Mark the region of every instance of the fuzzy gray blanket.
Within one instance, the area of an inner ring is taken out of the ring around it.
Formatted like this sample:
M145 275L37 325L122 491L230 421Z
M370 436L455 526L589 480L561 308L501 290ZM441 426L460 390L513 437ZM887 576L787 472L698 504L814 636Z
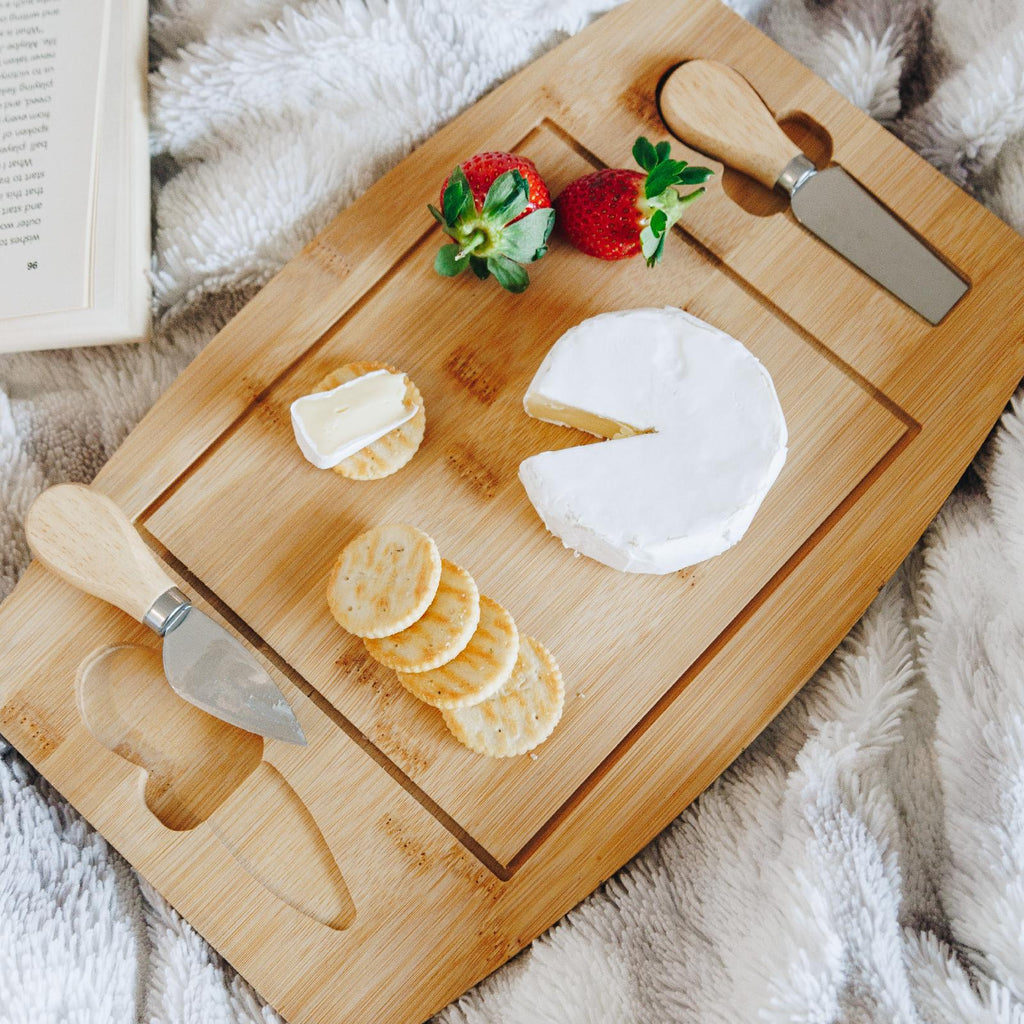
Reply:
M444 1024L646 1022L1024 1022L1024 393L1020 393L972 469L901 571L815 679L725 775L654 843L531 948L439 1016ZM158 324L152 345L11 356L0 358L0 598L9 592L29 561L21 521L35 494L53 482L90 479L161 392L234 311L340 209L416 145L492 86L615 3L601 0L152 0L151 108L156 230L153 280ZM279 1019L10 748L0 759L0 1023L268 1024ZM1024 0L730 0L732 5L1019 231L1024 227Z

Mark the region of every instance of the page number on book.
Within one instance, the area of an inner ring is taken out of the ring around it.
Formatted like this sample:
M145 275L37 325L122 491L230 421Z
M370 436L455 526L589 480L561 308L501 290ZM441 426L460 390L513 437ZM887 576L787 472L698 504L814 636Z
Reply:
M25 267L29 270L33 270L38 269L38 261L28 261Z

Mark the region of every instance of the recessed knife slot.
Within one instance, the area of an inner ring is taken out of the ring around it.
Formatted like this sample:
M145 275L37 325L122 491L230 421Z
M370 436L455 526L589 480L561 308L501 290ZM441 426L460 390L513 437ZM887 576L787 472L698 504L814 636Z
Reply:
M833 139L829 131L811 116L804 111L794 111L779 118L777 122L782 130L820 170L828 166L832 161L834 149Z
M835 145L830 132L809 114L801 110L793 111L778 117L765 106L763 114L774 119L778 127L791 142L811 160L817 169L822 170L831 163ZM728 197L750 215L764 217L784 212L789 205L788 199L765 184L760 183L748 174L723 163L721 171L721 187ZM656 100L659 114L667 127L672 130L673 116L665 111L663 104L663 90L675 71L682 67L682 63L669 69L659 81ZM742 121L743 111L734 111L731 116ZM713 159L718 160L719 156L708 153ZM666 102L672 103L670 96Z
M788 199L780 193L757 182L747 175L723 165L722 176L722 188L728 197L747 213L759 217L773 216L785 212L789 205ZM833 151L833 140L827 130L806 113L798 111L779 119L777 123L787 137L793 141L820 171L831 164Z
M164 678L160 653L152 648L134 645L100 648L85 659L79 668L77 692L79 708L86 727L102 745L145 771L144 801L149 809L166 827L177 832L193 829L210 817L260 764L263 754L263 739L204 713L176 695Z
M103 746L144 771L143 799L148 809L167 829L186 832L206 823L230 855L275 897L296 910L333 929L346 929L355 918L355 909L343 877L312 814L278 770L263 760L264 738L219 720L178 697L166 682L159 651L139 645L103 646L86 657L79 667L76 690L79 709L86 727Z
M788 197L795 220L816 238L932 324L937 325L968 290L969 284L930 243L836 163L822 169L781 126L754 86L731 66L714 60L695 59L676 66L661 82L657 103L663 120L678 139L759 183ZM789 130L822 143L821 130L808 132L816 125L806 114L790 116Z

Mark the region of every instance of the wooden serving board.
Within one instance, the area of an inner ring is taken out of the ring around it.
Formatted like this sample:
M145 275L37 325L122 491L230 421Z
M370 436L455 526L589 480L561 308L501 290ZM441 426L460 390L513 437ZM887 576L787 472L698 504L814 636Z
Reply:
M717 0L633 0L507 82L410 156L312 242L220 333L131 435L94 483L123 507L184 589L257 651L288 695L311 742L305 750L252 739L157 699L145 652L87 662L97 645L156 644L140 625L33 566L0 611L0 729L290 1021L420 1022L529 942L650 840L735 758L828 655L918 538L991 428L1024 371L1023 241ZM546 350L569 325L606 309L679 305L741 339L772 372L790 430L790 458L744 540L721 557L668 577L629 576L573 555L545 531L516 477L527 454L582 442L581 434L526 418L521 397ZM669 241L663 266L599 263L555 240L523 297L468 277L445 282L431 268L440 236L424 209L453 165L479 149L514 149L532 156L555 191L591 167L626 165L636 135L667 136L656 106L659 80L681 60L708 56L737 68L818 163L837 162L891 207L972 282L970 292L935 328L801 229L778 199L737 173L721 172ZM558 657L568 685L564 720L535 756L492 762L451 740L438 714L413 699L332 622L324 598L327 573L340 547L356 532L386 519L416 523ZM305 464L292 439L287 406L339 363L387 360L411 374L427 402L427 440L411 464L384 482L354 483ZM184 750L203 767L177 779Z

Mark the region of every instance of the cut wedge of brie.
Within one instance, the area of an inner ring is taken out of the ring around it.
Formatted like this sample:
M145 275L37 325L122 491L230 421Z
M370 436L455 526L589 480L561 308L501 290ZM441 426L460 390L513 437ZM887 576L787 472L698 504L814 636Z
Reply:
M410 419L416 414L417 407L405 403L407 386L404 375L376 369L330 390L303 396L293 402L290 407L292 424L297 443L306 459L319 469L332 468Z
M536 419L576 428L611 440L534 455L520 463L519 477L546 527L568 547L621 571L660 574L672 572L719 554L740 540L786 460L788 435L784 416L769 372L738 340L677 308L631 310L597 315L568 330L548 352L527 391L523 407Z

